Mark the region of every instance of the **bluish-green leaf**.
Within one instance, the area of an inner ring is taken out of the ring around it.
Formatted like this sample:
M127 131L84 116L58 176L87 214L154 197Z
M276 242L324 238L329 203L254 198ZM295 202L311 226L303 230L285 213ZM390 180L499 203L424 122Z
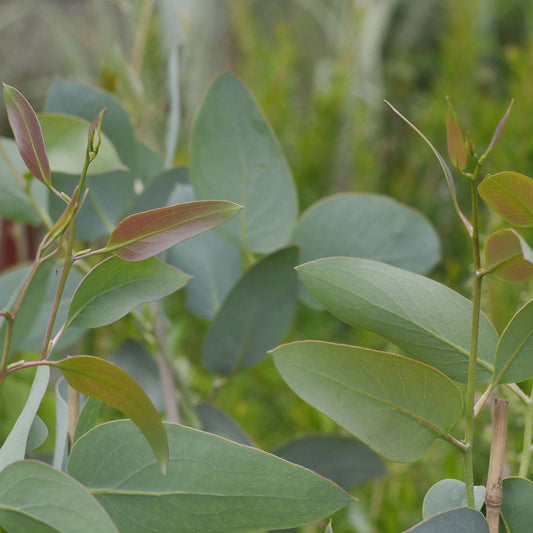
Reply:
M463 407L461 392L453 382L439 371L427 365L400 355L351 346L314 341L303 341L282 345L271 352L278 370L291 389L305 401L331 418L377 452L392 460L404 462L417 460L425 453L435 438L439 436L445 437L460 417ZM394 438L391 438L391 428L394 428Z
M69 451L68 432L68 409L67 396L68 384L62 376L57 382L55 386L55 398L56 416L55 439L53 461L53 465L57 470L65 471Z
M472 311L472 303L464 297L443 285L420 275L382 263L365 259L338 257L316 260L297 267L299 275L314 296L335 316L348 324L378 333L397 345L410 356L437 368L453 379L466 382L468 374ZM498 339L496 331L485 315L481 313L480 326L477 378L477 382L488 382L491 378L493 360Z
M227 414L213 405L207 402L203 402L196 406L196 413L202 425L202 429L207 432L217 435L238 443L250 446L256 446L253 442L240 426Z
M179 533L235 533L297 526L325 517L348 504L353 499L336 485L309 471L254 448L243 446L225 439L175 424L165 424L170 444L170 461L167 477L162 476L147 444L138 431L129 421L119 421L98 426L77 441L73 448L68 465L68 472L87 487L109 513L119 529L131 533L167 533L179 526Z
M213 82L202 105L192 133L190 178L199 199L224 199L233 201L245 207L244 213L218 231L244 249L262 253L269 253L287 244L290 238L297 215L297 196L291 174L285 159L270 127L246 88L231 72L225 72Z
M34 461L17 461L0 472L0 526L12 533L92 533L118 533L117 529L105 511L87 489L70 477L45 464Z
M32 423L28 437L26 445L26 449L25 453L27 455L41 446L46 440L48 436L48 428L43 420L36 414Z
M454 509L440 513L420 523L405 531L404 533L489 533L489 528L484 516L480 512L463 506L462 508Z
M528 479L517 477L510 477L503 480L503 503L501 508L501 512L503 519L509 530L513 533L530 533L533 520L533 482Z
M97 265L85 276L75 293L69 309L66 326L83 327L91 328L105 325L115 321L124 316L139 304L156 300L168 295L183 287L190 277L186 274L171 266L165 264L154 258L133 262L125 261L117 257L110 257Z
M456 508L467 507L465 482L454 479L443 479L436 483L429 489L424 498L422 512L424 520L441 512ZM475 507L479 512L483 506L485 497L486 490L484 486L475 486L474 491Z
M209 329L202 348L202 358L205 368L214 373L228 375L239 370L256 364L267 356L267 351L282 341L289 328L296 305L296 274L293 267L297 264L298 251L294 246L277 252L263 259L248 271L232 289L223 303Z

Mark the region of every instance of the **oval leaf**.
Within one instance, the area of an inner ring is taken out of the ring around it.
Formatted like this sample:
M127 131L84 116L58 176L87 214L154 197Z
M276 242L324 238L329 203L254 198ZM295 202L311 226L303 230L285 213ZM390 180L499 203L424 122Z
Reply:
M297 279L294 267L297 263L298 251L296 247L290 247L277 252L261 260L244 275L227 296L209 329L202 348L202 360L205 368L214 373L228 375L257 363L267 356L267 351L282 341L290 326L297 302Z
M194 126L191 142L191 182L199 199L219 198L233 201L245 206L246 211L240 220L236 220L221 229L221 233L241 248L260 253L270 253L288 243L297 215L297 198L295 188L289 168L278 143L269 125L244 85L230 72L226 72L213 81L205 98Z
M271 352L278 370L291 389L304 400L334 420L374 450L389 459L402 462L414 461L423 455L436 437L445 435L460 417L462 409L462 396L457 386L442 373L426 365L399 355L351 346L314 341L304 341L282 345ZM394 438L391 439L390 427L394 427Z
M403 533L489 533L489 527L484 517L480 512L467 507L454 509L440 513L420 523L409 529Z
M245 446L196 430L174 424L165 424L170 445L170 460L167 477L162 477L144 440L133 425L125 420L98 426L79 439L73 448L68 465L68 473L85 485L109 513L120 531L143 533L175 531L178 523L180 533L193 533L211 531L236 533L298 526L324 517L349 503L353 499L336 485L312 472L287 462L263 451Z
M467 506L466 497L466 490L464 482L456 479L444 479L436 483L429 489L424 498L422 512L424 520L441 512L448 510ZM475 507L479 512L484 504L485 494L486 490L484 486L474 486L474 493Z
M141 431L150 445L162 471L165 472L168 465L168 442L165 431L157 411L144 391L131 376L118 367L107 361L93 356L74 356L49 364L60 369L68 383L75 389L93 398L106 402L120 411L134 422Z
M496 275L504 281L513 282L522 282L533 278L533 252L521 236L512 229L504 229L491 234L486 241L484 249L485 264L485 268L490 271L494 270Z
M0 473L0 525L11 533L71 533L75 531L79 533L119 533L109 516L92 495L79 482L47 465L31 460L14 462Z
M467 159L467 155L464 141L461 129L454 109L450 101L448 99L448 108L446 125L448 153L451 161L458 170L462 170L466 167Z
M427 278L386 264L364 259L337 257L313 261L297 267L300 277L316 298L335 316L348 324L378 333L397 345L410 356L437 368L453 379L466 383L468 374L471 328L472 302L445 286ZM491 378L493 361L498 338L496 331L483 313L480 320L479 355L477 377L478 382L488 382Z
M31 106L24 96L16 88L3 84L4 100L9 122L15 138L19 152L30 172L38 179L46 184L50 184L51 178L50 166L47 155L43 135L42 129L36 114Z
M533 507L531 503L533 500L533 482L524 478L514 477L510 477L503 480L503 503L501 509L501 513L509 531L516 533L530 533L533 520Z
M114 257L110 257L93 268L83 279L73 297L70 306L66 323L66 327L99 327L113 322L124 316L139 304L157 300L174 292L184 286L191 277L172 266L160 262L156 257L133 263Z
M256 446L245 432L229 415L212 404L206 402L202 402L196 406L196 413L202 425L202 429L207 432L217 435L238 443L250 446Z
M516 172L507 171L488 176L482 181L478 188L480 194L489 207L505 219L509 223L519 227L533 227L533 180L527 176Z
M106 249L127 261L137 261L152 257L178 243L222 224L232 218L243 208L233 202L219 201L197 201L160 208L128 216L118 224L109 237Z
M508 324L502 334L496 351L494 377L493 384L504 383L511 383L523 381L533 377L533 299L520 308Z

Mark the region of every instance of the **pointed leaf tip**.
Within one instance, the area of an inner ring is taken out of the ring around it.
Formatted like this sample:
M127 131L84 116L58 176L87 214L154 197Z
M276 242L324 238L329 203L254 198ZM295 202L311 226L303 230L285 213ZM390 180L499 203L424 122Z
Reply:
M48 186L51 182L51 173L42 131L39 121L35 112L25 97L15 88L4 83L3 88L4 100L9 123L13 132L18 149L21 156L29 170L34 176Z
M446 125L447 139L448 153L451 161L456 168L461 171L466 167L467 159L467 154L462 132L454 109L448 97L447 99L448 109Z

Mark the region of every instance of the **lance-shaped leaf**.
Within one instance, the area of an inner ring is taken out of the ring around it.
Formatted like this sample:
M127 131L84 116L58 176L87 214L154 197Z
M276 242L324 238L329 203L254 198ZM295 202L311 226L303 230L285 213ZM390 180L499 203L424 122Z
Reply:
M420 275L385 264L370 260L356 258L336 257L313 261L297 267L300 277L316 298L335 316L348 324L378 333L397 345L410 356L437 368L453 379L467 382L470 347L472 303L461 295L441 284ZM480 318L480 327L477 380L481 382L488 382L491 378L492 368L498 337L494 328L483 313Z
M495 129L493 136L486 151L486 155L487 154L494 149L498 142L505 124L512 108L515 99L512 99L505 113Z
M472 225L460 209L457 199L456 191L453 176L449 167L442 156L424 134L412 123L388 102L386 101L387 105L401 118L425 141L436 157L443 171L449 190L454 207L456 211L467 230L470 235L472 235Z
M181 271L154 258L132 263L116 257L110 257L97 265L83 278L72 299L65 327L99 327L115 321L124 316L139 304L157 300L171 294L185 285L191 277Z
M243 208L233 202L221 201L196 201L152 210L128 216L120 222L110 235L106 248L126 261L138 261L154 256L178 243L222 224L232 218Z
M29 460L15 462L0 472L0 527L12 533L70 533L74 531L78 533L118 533L117 529L106 512L88 490L71 477L43 463Z
M31 453L33 451L42 446L48 437L48 428L43 420L37 415L36 415L31 426L26 445L26 455Z
M449 99L448 100L448 108L446 125L448 153L451 160L454 165L458 170L462 170L466 167L467 159L467 155L465 147L465 144L460 126L454 109Z
M255 448L247 447L207 433L174 424L165 424L170 445L170 459L167 477L161 476L148 447L136 428L129 421L117 421L98 426L79 439L73 447L67 468L68 472L89 489L108 512L120 531L136 533L147 533L177 531L184 533L208 532L233 533L294 527L325 517L351 502L352 498L335 484L310 471Z
M314 341L301 341L280 346L271 352L278 370L291 389L304 400L334 420L374 450L391 460L403 462L415 461L425 453L435 438L445 437L461 415L462 409L462 398L460 390L450 379L436 369L400 355L351 346ZM394 428L394 438L391 438L391 428Z
M489 207L511 224L520 227L533 227L533 180L524 174L508 171L495 174L487 176L478 187L479 192L482 197Z
M466 497L466 490L464 482L456 479L443 479L434 484L428 491L424 498L422 512L424 520L439 513L453 509L467 506ZM474 491L475 509L480 511L484 503L486 490L484 486L475 486Z
M136 424L150 445L162 471L165 472L168 465L169 450L167 437L158 413L156 409L144 391L131 376L115 365L98 357L88 356L74 356L55 362L49 362L50 365L60 369L68 383L75 389L93 398L106 402L119 410Z
M533 520L533 507L531 503L533 500L533 482L528 479L517 477L511 477L503 479L503 503L501 509L503 519L509 531L513 533L530 533Z
M500 338L497 349L495 360L494 378L492 383L511 383L523 381L533 376L533 300L530 300L518 311L507 325Z
M490 271L494 270L496 275L504 281L513 282L522 282L533 278L533 251L519 234L512 229L507 228L491 234L486 241L484 249L485 264L485 268Z
M51 175L50 166L47 155L41 126L36 114L31 106L24 96L16 88L3 84L4 100L9 122L12 130L21 156L31 173L38 179L44 183L49 185L51 180Z
M489 527L482 513L467 507L463 507L439 513L403 532L405 533L484 533L489 533Z

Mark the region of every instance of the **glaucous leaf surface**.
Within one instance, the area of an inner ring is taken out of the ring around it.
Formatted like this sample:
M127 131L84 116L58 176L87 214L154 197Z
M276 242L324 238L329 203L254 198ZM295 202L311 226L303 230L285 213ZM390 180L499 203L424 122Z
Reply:
M154 256L178 243L225 223L236 215L243 208L232 202L214 200L192 202L165 207L131 215L122 220L112 232L106 246L107 250L127 261L139 261Z
M497 349L495 358L494 383L512 383L526 380L533 376L533 299L520 308L507 325L500 338Z
M187 274L154 258L133 262L125 261L118 257L110 257L97 265L85 276L75 292L71 302L65 327L83 327L90 328L99 327L113 322L124 316L139 304L157 300L174 292L184 286L191 277Z
M214 318L226 296L241 274L241 255L238 249L216 235L215 231L210 231L181 243L169 249L167 259L169 263L195 276L185 287L186 305L189 310L200 317L210 320ZM195 199L191 185L179 185L173 192L168 202L172 204L194 201Z
M75 531L79 533L119 533L107 514L90 492L74 479L45 464L30 460L13 462L0 473L0 526L12 533L71 533Z
M62 376L56 383L55 388L55 405L56 409L55 418L56 422L55 433L55 439L53 461L53 467L61 471L65 471L69 451L68 430L68 405L67 401L68 391L68 384Z
M76 117L65 115L40 113L39 118L42 128L51 167L53 171L80 175L84 165L88 138L88 131L90 123ZM98 155L89 167L88 174L95 174L117 170L123 167L113 146L107 137L102 132L102 139ZM90 120L94 120L94 115Z
M243 214L219 231L241 249L266 254L288 244L296 219L298 209L296 191L289 168L272 130L245 86L229 71L215 79L209 89L196 120L192 134L190 180L199 199L221 199L230 200L244 206Z
M207 433L174 424L165 424L170 445L170 460L167 476L162 476L145 441L133 424L127 421L119 421L98 426L79 439L74 446L68 464L68 473L77 479L93 493L112 518L120 531L132 533L167 533L176 529L181 533L233 533L298 526L324 517L347 505L353 499L335 484L307 470L262 451L235 443Z
M511 224L520 227L529 227L533 226L533 180L526 175L515 172L507 171L487 176L481 183L478 188L480 194L489 207Z
M0 138L0 216L8 220L21 221L36 226L41 225L41 219L29 201L24 191L20 181L24 182L24 174L28 171L24 163L13 140L5 138ZM40 185L41 189L47 190ZM18 180L15 175L19 177Z
M429 489L424 498L422 512L423 518L426 519L441 512L456 508L467 506L466 499L466 491L464 482L456 479L443 479L436 483ZM486 490L484 486L474 486L474 493L475 507L479 512L483 506L485 497Z
M98 422L98 418L102 404L102 401L89 397L84 403L79 416L74 435L73 442L76 442L77 440L91 429L96 426Z
M48 428L43 420L37 415L36 415L32 423L28 436L25 453L27 455L41 446L46 440L48 436Z
M287 443L273 452L287 461L303 466L335 482L347 490L364 483L385 473L385 465L383 459L358 440L346 437L327 435L317 435L298 438Z
M267 351L282 341L290 326L297 302L297 280L294 268L298 259L298 251L296 247L289 247L276 252L266 257L257 263L240 279L227 296L210 326L204 341L202 352L202 360L205 368L213 373L227 375L256 364L267 356Z
M11 463L24 459L29 435L33 423L47 388L50 377L50 369L46 367L39 367L36 372L32 386L23 410L17 419L7 438L0 449L0 471Z
M512 229L507 228L493 233L488 237L484 247L485 268L490 270L495 269L495 273L500 279L510 282L522 282L527 280L533 278L533 252L522 237L517 232Z
M86 356L74 356L49 364L60 370L67 381L74 389L91 397L105 402L119 410L136 424L150 445L162 471L166 471L168 463L168 443L165 431L157 411L144 391L131 376L115 365L98 357Z
M409 355L440 370L453 379L463 382L467 381L471 330L472 303L464 297L443 285L423 276L379 262L357 258L338 257L316 260L297 267L299 276L315 297L335 316L348 324L378 333L397 345ZM479 355L477 374L477 382L487 382L491 379L492 367L498 337L494 328L483 313L480 320Z
M454 509L437 514L405 531L403 533L489 533L489 528L484 516L480 512L467 507Z
M461 129L454 109L450 101L448 99L448 108L446 125L448 153L451 161L457 169L462 170L466 167L467 159L467 154Z
M514 477L510 477L503 480L503 503L501 509L503 519L509 530L513 533L530 533L533 520L533 507L531 503L533 500L533 482L524 478Z
M30 172L39 180L46 184L50 184L51 178L50 166L43 136L43 132L36 114L31 106L24 96L15 88L3 83L3 92L5 105L9 123L13 132L18 149L21 156Z
M436 437L448 433L461 415L463 402L459 388L441 372L429 366L400 355L351 346L315 341L302 341L282 345L271 352L278 371L291 389L305 401L335 421L378 453L391 460L403 462L413 461L423 456ZM391 428L394 428L394 438L391 438Z

